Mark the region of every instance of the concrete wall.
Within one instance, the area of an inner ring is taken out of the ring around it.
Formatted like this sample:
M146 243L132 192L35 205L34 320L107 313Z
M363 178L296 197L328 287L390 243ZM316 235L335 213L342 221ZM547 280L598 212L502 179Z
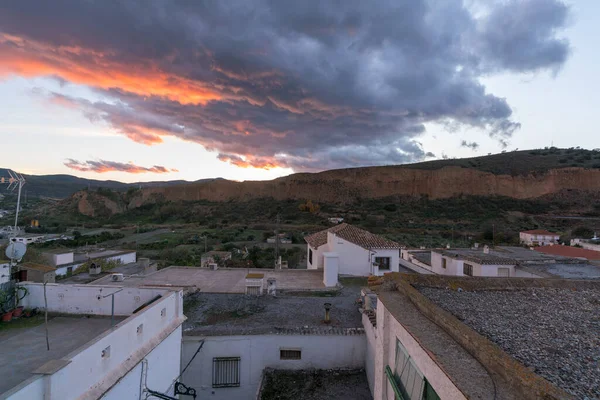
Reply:
M53 267L55 267L66 264L70 264L74 262L74 256L73 252L59 253L61 254L53 253L43 253L44 256Z
M378 301L377 308L377 325L375 329L366 318L362 320L366 331L372 331L366 334L369 341L375 341L366 346L375 349L374 373L372 391L374 399L384 399L391 400L395 399L393 390L384 371L388 364L393 371L395 365L396 345L396 339L400 340L415 364L436 392L443 400L466 400L464 396L429 354L418 342L389 312L382 303Z
M372 274L382 275L386 272L397 272L399 269L399 249L394 249L390 250L384 249L374 249L368 250L343 239L328 231L328 246L331 252L339 253L339 275L364 276L368 276ZM376 257L390 257L390 271L380 271L376 268L373 268L372 264Z
M373 327L367 315L363 313L362 318L363 327L365 328L366 345L365 356L365 371L370 390L372 395L374 394L375 384L375 378L376 374L375 370L376 354L376 349L377 331L375 327Z
M136 253L134 250L133 252L106 257L100 257L105 260L108 261L118 260L122 264L127 264L136 262ZM84 261L57 268L56 273L58 275L66 275L70 268L72 272L78 267L84 264L89 260ZM91 260L95 259L92 256L90 259Z
M364 334L352 335L260 335L238 336L200 337L183 336L182 365L186 365L198 348L201 340L205 341L202 349L182 378L186 385L190 385L198 390L198 398L220 400L242 400L253 399L259 387L263 370L268 367L278 369L311 369L362 368L365 363L366 342ZM240 357L240 387L228 388L212 388L212 365L214 357ZM280 360L280 352L281 348L298 349L302 351L302 360Z
M10 281L10 263L6 262L7 263L0 263L0 284L2 284Z
M181 350L182 328L180 326L174 331L144 358L148 361L144 366L141 361L107 393L101 399L106 400L138 399L140 395L140 379L142 374L144 368L147 374L146 385L149 389L173 396L174 389L173 384L180 372L181 358Z
M431 271L439 275L462 276L466 276L463 274L465 262L473 266L473 276L492 277L498 277L498 268L509 268L509 277L515 277L515 265L492 265L476 263L468 260L458 259L452 257L448 257L434 251L432 251L431 264ZM442 268L442 259L446 259L446 269Z
M307 269L318 269L324 267L324 259L323 254L329 251L329 245L325 244L317 248L307 245ZM313 254L312 263L308 263L309 257L309 251L312 250Z
M141 362L145 357L148 361L148 384L153 390L166 391L168 387L180 373L181 325L185 319L183 315L182 292L172 291L148 307L122 321L113 328L101 334L80 348L65 357L70 363L51 375L39 375L37 379L14 394L11 399L47 399L106 398L113 399L140 398ZM45 397L37 397L39 381L44 381ZM110 348L109 356L103 351Z
M121 288L113 286L79 285L46 284L46 295L48 303L48 311L60 313L77 314L111 315L111 296L102 297L115 292L115 315L127 316L143 304L159 295L165 295L171 292L165 289L135 288L122 288L123 290L117 293ZM30 293L19 303L27 308L44 308L44 285L40 283L26 282L20 284L28 289Z

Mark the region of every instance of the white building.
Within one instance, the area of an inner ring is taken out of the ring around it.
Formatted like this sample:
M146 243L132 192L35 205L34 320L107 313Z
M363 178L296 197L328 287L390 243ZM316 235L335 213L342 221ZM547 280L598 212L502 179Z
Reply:
M558 244L560 235L555 233L550 232L546 230L530 230L528 231L524 231L519 233L520 239L520 243L529 246L544 246L552 244Z
M458 400L503 398L507 399L570 398L567 394L520 363L489 340L438 306L406 281L397 279L397 289L388 291L380 290L375 294L368 289L363 290L364 312L362 318L367 344L365 369L373 398L389 400L405 399ZM438 277L433 285L440 290L449 285L451 278ZM428 277L419 282L422 286L430 286ZM452 291L456 296L461 296L461 291ZM484 286L478 286L476 291L485 290ZM502 283L507 281L488 280ZM512 287L507 284L504 288Z
M325 314L323 297L279 297L265 296L253 298L239 294L234 301L230 295L197 293L191 303L200 305L199 309L186 311L188 320L184 325L182 352L182 366L190 365L182 376L183 382L197 390L199 399L208 398L215 400L239 400L254 399L263 379L263 373L266 368L289 370L324 369L363 369L365 364L366 339L361 324L361 316L354 302L359 290L354 294L342 294L325 300L331 302L331 322L327 324L323 322ZM221 317L217 319L207 319L206 306L219 308ZM231 313L244 314L240 317L227 318Z
M99 251L80 253L67 252L58 254L58 258L54 259L54 254L45 253L46 257L50 257L56 261L61 263L57 265L56 274L57 276L66 275L73 272L78 267L91 260L115 261L119 264L126 264L135 263L137 259L137 254L135 251L127 250L99 250ZM71 259L71 262L67 263L65 262Z
M327 269L326 260L335 265L339 275L364 276L375 275L382 275L387 272L399 272L399 253L401 246L395 242L346 223L343 223L305 237L307 244L307 269ZM329 274L325 271L326 281Z
M492 254L486 253L486 250L481 251L465 249L459 249L455 250L433 250L431 253L431 268L432 272L442 275L463 276L494 277L516 277L515 267L517 263L515 260L505 257L500 257Z
M40 243L44 241L45 236L43 235L30 234L27 234L19 236L10 239L13 242L17 242L26 244L36 243Z
M173 396L173 387L180 373L181 335L184 320L181 291L147 288L120 288L104 286L46 284L47 307L50 317L48 324L49 351L44 336L45 328L43 324L23 329L18 335L4 335L0 340L0 398L19 400L52 399L139 399L154 391ZM44 309L44 284L23 283L29 292L21 302L24 307ZM110 314L114 304L114 321Z
M74 262L74 253L72 250L64 249L55 249L51 250L45 251L42 254L50 264L54 267L58 267L63 265L70 264Z

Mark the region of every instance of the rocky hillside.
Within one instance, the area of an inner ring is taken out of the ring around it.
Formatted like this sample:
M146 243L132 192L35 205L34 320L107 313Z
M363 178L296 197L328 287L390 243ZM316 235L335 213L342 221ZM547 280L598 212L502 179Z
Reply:
M224 180L198 184L189 184L143 189L131 198L128 208L133 208L159 200L164 201L196 201L200 200L217 201L241 201L264 197L271 197L277 200L296 199L309 199L323 203L352 202L358 199L368 199L395 196L426 196L431 199L446 198L462 195L485 196L503 196L520 199L534 198L558 192L566 189L589 190L600 190L600 169L568 168L550 170L546 172L526 175L498 175L473 169L457 167L445 167L435 170L423 170L398 166L348 169L329 171L316 174L296 174L270 181L235 182Z

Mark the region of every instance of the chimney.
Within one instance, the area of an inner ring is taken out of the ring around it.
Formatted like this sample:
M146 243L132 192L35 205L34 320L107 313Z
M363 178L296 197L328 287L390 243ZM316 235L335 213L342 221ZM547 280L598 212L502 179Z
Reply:
M490 250L488 245L485 245L483 248L483 253L485 254L489 254L489 252Z
M276 297L276 279L274 278L268 278L267 281L267 290L268 294L274 297Z
M324 303L325 312L325 316L324 323L326 324L330 324L330 317L331 303Z

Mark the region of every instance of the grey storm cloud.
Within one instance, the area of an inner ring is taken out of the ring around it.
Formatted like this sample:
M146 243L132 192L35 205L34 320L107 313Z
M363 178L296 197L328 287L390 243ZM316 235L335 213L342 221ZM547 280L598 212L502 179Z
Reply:
M487 1L475 4L458 0L389 0L375 3L355 0L325 2L313 0L299 2L274 0L228 1L125 1L121 2L59 0L0 3L0 69L28 76L44 75L93 88L104 100L94 102L53 93L49 97L58 103L80 108L91 121L102 121L129 138L144 144L159 144L166 135L197 143L218 154L219 159L243 167L269 168L279 166L307 171L363 165L378 165L416 161L434 156L418 143L427 123L477 127L504 144L521 126L511 118L512 111L506 100L489 93L479 79L497 72L525 73L543 70L557 71L569 57L569 43L559 35L568 20L569 8L560 0Z
M479 144L476 142L468 142L464 140L462 140L461 143L461 147L465 147L475 151L476 150L479 148Z

